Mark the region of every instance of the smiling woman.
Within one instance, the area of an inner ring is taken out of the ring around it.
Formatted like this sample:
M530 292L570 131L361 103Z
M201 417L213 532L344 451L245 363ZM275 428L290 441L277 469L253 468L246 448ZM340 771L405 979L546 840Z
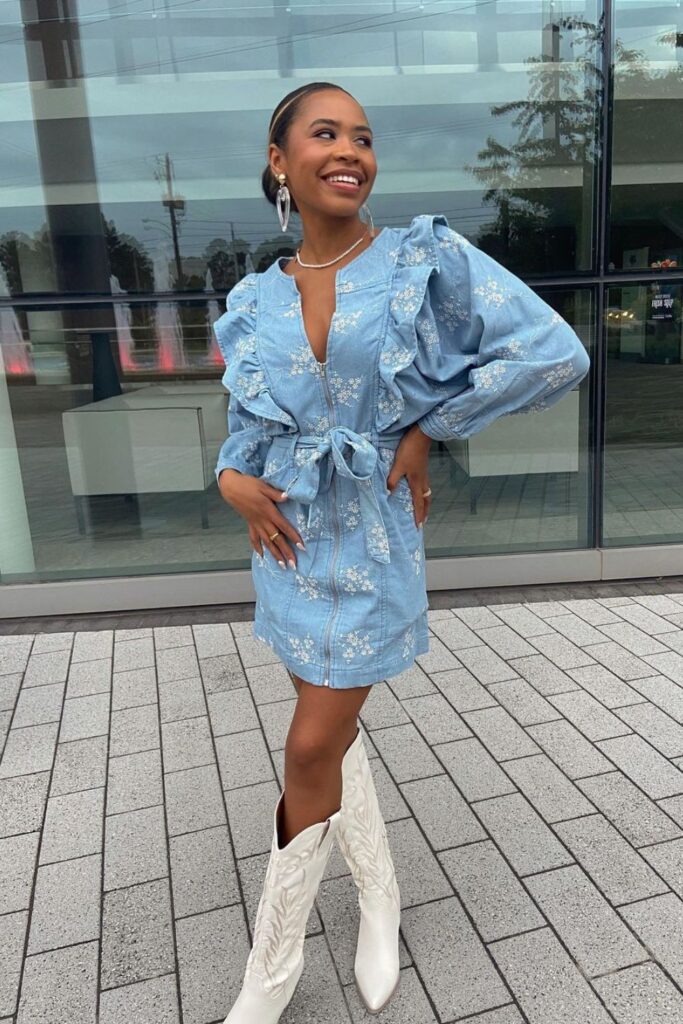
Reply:
M292 674L299 694L285 747L285 786L275 809L271 857L242 989L227 1024L275 1024L290 1000L302 969L304 926L336 834L358 887L361 915L355 961L355 978L365 1006L374 1013L386 1004L399 982L400 893L357 718L372 685L407 669L429 648L423 526L431 501L428 457L432 439L467 439L504 414L544 409L571 391L588 370L586 350L568 324L521 281L450 228L444 214L418 214L407 227L373 230L359 217L377 176L377 163L363 109L349 93L328 83L315 83L282 100L271 121L264 189L270 201L300 213L304 239L285 267L281 256L262 273L249 273L228 295L226 312L214 326L227 367L224 382L230 393L229 430L215 470L221 494L248 522L256 595L255 636L270 645Z

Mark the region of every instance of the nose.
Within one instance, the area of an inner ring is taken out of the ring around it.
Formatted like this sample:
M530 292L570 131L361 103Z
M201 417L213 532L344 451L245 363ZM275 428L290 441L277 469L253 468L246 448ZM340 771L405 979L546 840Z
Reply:
M337 137L337 143L335 147L335 155L340 158L345 159L355 159L355 148L351 140L347 135L340 133Z

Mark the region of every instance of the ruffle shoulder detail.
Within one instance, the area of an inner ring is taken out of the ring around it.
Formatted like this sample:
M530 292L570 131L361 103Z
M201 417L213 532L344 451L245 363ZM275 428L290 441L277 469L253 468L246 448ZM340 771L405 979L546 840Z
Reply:
M397 375L413 363L418 351L418 332L421 323L429 324L432 318L429 309L428 285L433 273L439 273L439 249L450 236L458 237L450 228L444 214L423 214L415 216L399 241L390 289L390 311L388 327L379 361L380 390L378 405L378 430L385 431L401 417L405 404L401 389L396 380Z
M221 382L241 405L261 421L272 421L296 428L296 424L292 417L277 405L272 397L266 374L258 354L257 312L258 302L258 273L249 273L231 289L226 299L226 311L213 325L220 350L227 367Z

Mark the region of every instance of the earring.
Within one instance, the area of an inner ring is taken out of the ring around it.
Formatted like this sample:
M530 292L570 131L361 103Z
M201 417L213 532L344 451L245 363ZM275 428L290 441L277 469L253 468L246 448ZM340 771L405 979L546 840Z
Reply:
M276 203L277 211L282 231L286 231L290 214L291 199L289 190L285 183L285 174L281 173L276 177L280 184L276 198Z
M375 235L374 234L374 226L372 216L368 204L364 203L360 210L360 214L365 214L365 218L361 217L361 220L369 226L371 236Z

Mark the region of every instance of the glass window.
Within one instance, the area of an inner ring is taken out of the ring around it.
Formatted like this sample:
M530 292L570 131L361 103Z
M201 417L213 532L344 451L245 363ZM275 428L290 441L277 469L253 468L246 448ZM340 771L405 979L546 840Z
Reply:
M604 544L608 546L682 542L683 538L683 436L681 429L681 372L683 368L683 284L673 282L643 283L609 288L605 322L607 353L605 453L604 474Z
M211 4L204 0L155 6L133 0L107 8L98 0L51 9L49 18L32 4L33 19L25 20L18 2L1 3L0 118L3 125L0 177L0 257L13 295L105 295L118 286L136 294L229 289L244 272L270 263L278 251L291 252L299 226L284 237L260 190L268 117L282 96L307 80L332 80L351 90L365 107L375 132L380 171L371 200L375 224L405 224L417 212L444 212L453 226L518 273L541 275L591 270L593 263L593 170L599 68L597 0L482 0L415 5L411 0L378 0L357 10L344 3Z
M678 0L662 0L655 4L642 0L615 0L614 112L612 162L611 221L609 271L641 271L648 268L675 271L683 267L683 120L680 113L683 96L683 10Z

